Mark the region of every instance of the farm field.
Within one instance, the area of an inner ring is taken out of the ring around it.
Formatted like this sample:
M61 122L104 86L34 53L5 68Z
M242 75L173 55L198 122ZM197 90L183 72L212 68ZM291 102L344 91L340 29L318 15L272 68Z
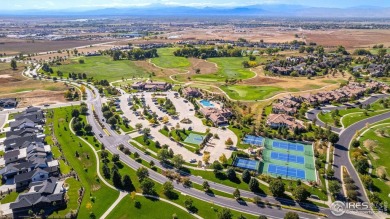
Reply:
M107 218L117 219L134 218L140 219L161 218L172 218L172 214L176 214L178 218L196 218L187 212L183 210L164 202L149 198L141 197L137 196L134 200L128 194L114 209L108 216ZM137 208L133 205L137 201L141 203L141 207Z
M175 68L184 70L188 68L191 64L189 60L187 58L174 56L173 52L178 48L159 48L157 51L159 57L151 59L151 62L158 66L162 68Z
M273 96L278 93L282 92L284 89L278 87L270 86L258 86L238 85L224 85L220 87L224 92L226 92L229 97L236 100L261 100L269 98Z
M247 58L239 57L225 57L221 58L209 58L208 61L214 63L218 66L218 71L214 73L206 74L202 74L192 75L192 80L196 81L213 82L225 82L226 79L234 79L241 80L248 79L255 76L255 73L251 71L248 69L243 68L242 63L245 60L247 60Z
M107 41L93 40L63 40L59 41L41 40L35 40L33 43L31 40L13 39L2 38L0 41L0 51L4 52L9 55L13 55L23 53L36 53L49 51L66 49L76 47L85 46L93 44L106 42Z
M137 66L133 61L127 60L123 60L113 61L111 57L105 56L98 56L94 57L85 57L72 59L71 63L53 67L54 72L62 71L65 77L70 73L86 73L88 77L93 77L94 79L101 80L106 79L109 81L114 81L121 80L123 76L123 78L130 78L134 77L139 78L149 77L149 75L144 69ZM86 62L83 64L79 64L78 60L82 59Z
M390 155L390 149L389 151L388 146L390 139L390 119L377 123L374 127L370 129L361 136L359 140L361 148L368 153L368 157L371 161L373 166L373 171L371 175L374 184L373 189L382 200L390 203L390 197L387 195L390 194L390 183L388 179L390 167L390 164L387 159ZM381 179L381 174L386 174L386 179Z

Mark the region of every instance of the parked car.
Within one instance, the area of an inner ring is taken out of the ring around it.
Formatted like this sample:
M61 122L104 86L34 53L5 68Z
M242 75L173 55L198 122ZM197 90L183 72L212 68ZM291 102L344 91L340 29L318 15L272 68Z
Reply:
M195 159L190 159L190 161L188 162L192 163L196 163L197 160Z
M102 139L103 136L100 132L99 137L101 137Z

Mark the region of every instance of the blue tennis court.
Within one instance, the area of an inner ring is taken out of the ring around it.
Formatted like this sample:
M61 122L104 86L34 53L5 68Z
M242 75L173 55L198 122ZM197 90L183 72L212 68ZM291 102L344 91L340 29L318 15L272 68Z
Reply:
M294 168L285 166L281 166L273 164L269 164L268 169L268 173L273 174L275 174L289 177L301 179L305 179L305 171L301 169Z
M272 151L271 154L271 159L283 161L296 163L300 164L304 164L304 158L305 157L296 155L281 153Z
M257 171L258 171L259 162L255 160L246 159L242 158L236 158L234 164L234 166L241 168L246 169Z
M275 148L279 148L289 150L291 150L303 152L304 150L304 146L302 144L298 144L286 142L278 141L273 141L272 147L273 146Z
M259 146L263 145L264 139L265 138L251 135L246 135L244 139L243 138L244 143L253 145L257 145Z

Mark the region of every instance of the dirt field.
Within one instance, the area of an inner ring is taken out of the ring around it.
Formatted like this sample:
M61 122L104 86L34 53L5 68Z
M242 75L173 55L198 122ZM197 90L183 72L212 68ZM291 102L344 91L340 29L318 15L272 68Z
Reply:
M25 78L21 74L25 66L19 66L18 70L14 71L8 67L9 63L0 63L0 98L7 97L20 98L20 102L19 107L49 103L66 102L64 98L64 91L68 88L62 83L56 83L36 80Z
M305 31L304 34L306 36L306 40L310 42L315 42L320 45L329 46L333 46L342 45L347 48L367 47L382 43L386 46L390 46L390 30L326 30L324 31Z
M37 90L33 90L35 91L28 92L24 92L16 94L11 94L1 95L0 97L9 97L16 98L20 99L20 101L17 108L21 108L33 105L53 104L67 102L64 97L64 92L62 91L57 91Z

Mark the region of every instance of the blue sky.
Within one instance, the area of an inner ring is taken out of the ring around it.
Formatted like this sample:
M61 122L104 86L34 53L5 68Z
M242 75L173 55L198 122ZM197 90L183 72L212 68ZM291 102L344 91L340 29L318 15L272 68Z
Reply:
M135 7L148 6L158 4L171 5L194 6L200 7L209 6L222 6L229 7L259 4L293 4L316 7L334 7L338 8L353 7L365 5L386 7L390 7L390 0L309 0L233 0L1 0L1 10L15 10L38 9L48 9L52 10L59 9L66 9L70 8L77 9L89 9L115 7Z

